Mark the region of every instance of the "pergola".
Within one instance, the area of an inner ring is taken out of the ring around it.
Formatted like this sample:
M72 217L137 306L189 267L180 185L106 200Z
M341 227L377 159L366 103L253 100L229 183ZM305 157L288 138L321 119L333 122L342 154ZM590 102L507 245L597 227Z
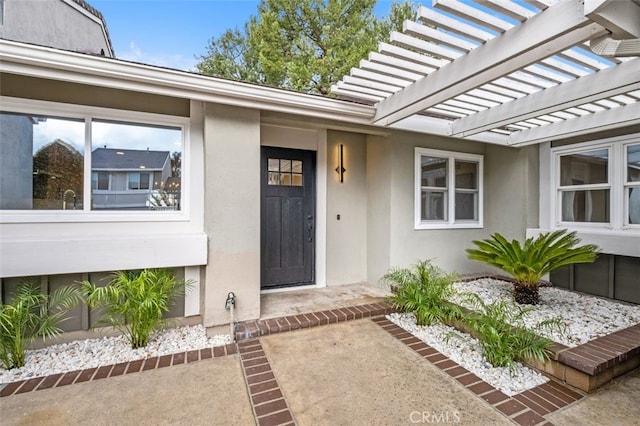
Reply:
M403 32L392 32L390 43L380 43L379 48L334 86L333 90L340 98L373 105L376 111L371 124L513 146L520 146L603 131L634 129L640 124L640 0L485 0L479 1L433 0L433 8L419 7L416 21L404 21Z

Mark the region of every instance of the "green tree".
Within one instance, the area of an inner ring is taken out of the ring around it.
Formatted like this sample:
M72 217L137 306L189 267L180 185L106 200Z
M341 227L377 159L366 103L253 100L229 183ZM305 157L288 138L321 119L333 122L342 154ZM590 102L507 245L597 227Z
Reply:
M404 19L414 19L416 7L411 0L391 5L389 16L378 20L374 14L375 0L262 0L258 7L258 17L252 16L242 31L237 28L228 30L219 37L210 40L206 55L201 57L197 69L202 73L222 77L324 95L329 94L331 85L335 83L371 51L376 50L379 42L387 39L391 30L401 29Z

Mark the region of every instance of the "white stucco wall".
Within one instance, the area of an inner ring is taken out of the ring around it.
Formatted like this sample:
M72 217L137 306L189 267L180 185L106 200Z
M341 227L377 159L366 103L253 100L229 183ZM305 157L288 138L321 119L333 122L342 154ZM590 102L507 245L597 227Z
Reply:
M234 292L236 296L236 320L258 319L260 312L260 111L208 103L205 108L204 128L206 173L205 178L205 231L208 236L208 258L205 276L205 292L204 326L210 327L229 323L229 312L224 308L228 292Z
M369 222L368 227L368 282L376 282L392 266L406 267L422 259L431 259L437 265L447 271L466 273L486 271L489 267L467 260L464 250L471 246L471 240L485 238L494 232L500 232L512 238L524 238L527 224L537 222L537 173L536 150L531 148L519 149L486 145L440 137L401 132L395 132L387 137L370 137L367 149ZM484 227L480 229L414 229L414 163L415 147L419 147L484 155Z
M327 285L354 283L360 283L367 281L367 188L366 135L356 133L328 130L327 135L327 236ZM339 144L343 144L343 158L345 171L343 184L339 180L339 175L334 171L338 164Z

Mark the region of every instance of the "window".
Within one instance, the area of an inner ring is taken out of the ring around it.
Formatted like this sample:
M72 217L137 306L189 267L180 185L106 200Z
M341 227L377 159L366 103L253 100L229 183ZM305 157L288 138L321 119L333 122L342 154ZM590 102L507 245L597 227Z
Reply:
M557 226L590 227L603 227L609 229L624 229L640 226L640 142L636 141L624 142L619 140L608 143L589 143L552 149L555 174L554 184L556 193L554 208Z
M127 188L130 190L149 190L150 174L148 173L128 173L128 184Z
M482 187L483 157L479 155L416 148L415 155L415 175L416 179L415 202L415 229L444 228L471 228L482 227Z
M625 216L627 220L624 224L633 225L640 225L640 143L626 146L625 154L626 160L626 176L624 193L626 212Z
M83 190L84 178L84 157L85 149L84 138L85 124L84 120L43 115L26 114L7 112L0 112L0 188L0 210L53 210L82 209L84 204Z
M3 107L9 109L0 113L0 210L11 211L73 210L88 212L94 210L127 211L155 211L180 210L181 201L182 157L185 119L148 114L127 112L136 122L117 121L110 118L124 113L97 108L79 107L42 102L3 100ZM65 111L64 113L47 113L47 109Z
M108 173L102 172L93 172L92 175L92 190L110 190L110 177Z
M609 149L599 149L591 151L586 151L563 155L560 155L560 184L559 188L562 208L561 218L562 222L585 222L608 223L610 219L610 182L608 169L609 157Z
M298 160L280 159L268 158L268 177L267 181L268 185L297 186L302 186L303 182L302 175L302 161Z

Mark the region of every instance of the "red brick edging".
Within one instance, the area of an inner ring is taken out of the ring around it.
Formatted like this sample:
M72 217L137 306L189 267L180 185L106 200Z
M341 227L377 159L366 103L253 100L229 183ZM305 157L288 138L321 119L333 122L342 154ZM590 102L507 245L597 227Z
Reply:
M241 341L266 335L329 324L384 315L395 312L390 303L384 302L379 303L367 304L303 314L289 316L269 319L249 321L237 324L236 329L236 341Z
M373 318L371 319L386 331L449 375L469 390L517 424L530 426L537 425L553 425L543 417L582 398L584 395L577 392L553 380L518 394L512 397L508 396L466 369L384 317Z
M238 347L247 389L256 421L259 426L295 425L295 422L274 375L261 343L257 338L239 343Z
M153 357L112 365L108 365L81 370L13 382L0 386L0 397L6 397L12 395L33 391L46 389L112 377L160 368L230 355L236 353L238 349L236 344L228 344L223 346L190 351Z

